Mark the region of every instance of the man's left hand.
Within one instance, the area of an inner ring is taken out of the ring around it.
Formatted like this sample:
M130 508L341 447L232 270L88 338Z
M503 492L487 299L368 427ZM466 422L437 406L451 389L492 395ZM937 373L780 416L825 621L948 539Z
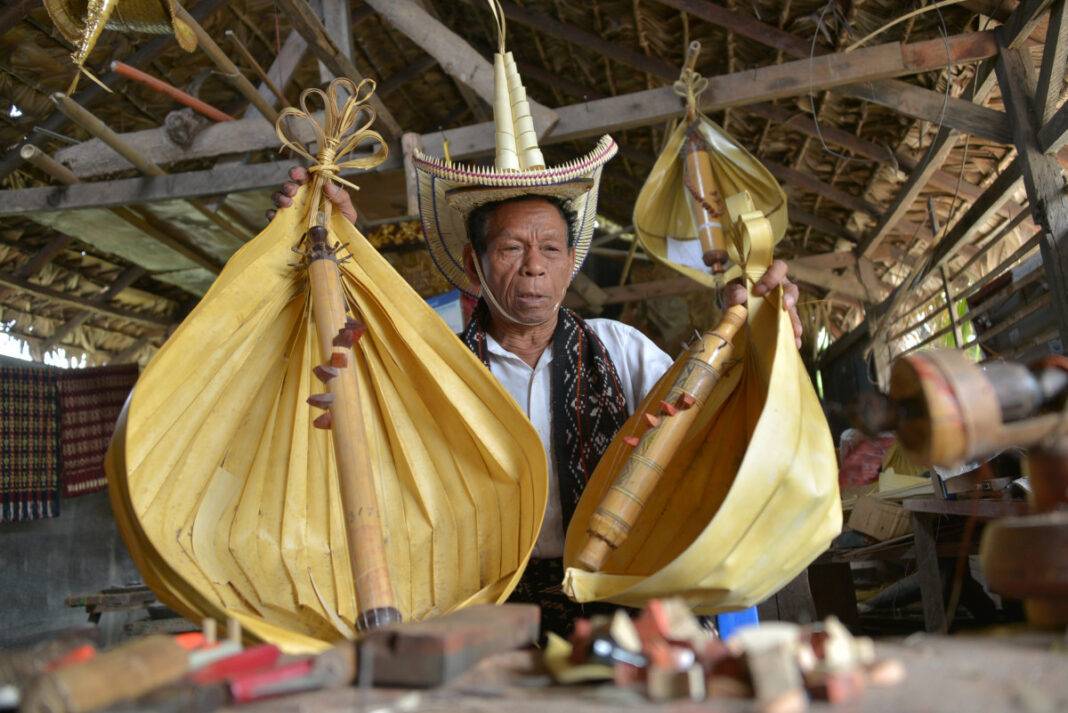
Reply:
M764 296L780 285L783 289L783 308L788 312L792 325L797 347L801 348L801 339L803 332L802 324L797 309L799 290L797 286L787 278L788 264L781 260L775 260L762 277L753 287L753 293L758 296ZM726 297L728 306L732 306L747 303L748 291L745 285L739 282L735 282L728 285L726 289Z

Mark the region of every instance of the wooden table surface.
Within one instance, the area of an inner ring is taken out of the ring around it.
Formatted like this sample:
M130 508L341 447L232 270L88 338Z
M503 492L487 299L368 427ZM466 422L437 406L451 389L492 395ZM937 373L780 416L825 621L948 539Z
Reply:
M878 656L899 658L904 664L908 675L903 683L893 688L869 688L857 701L835 706L814 702L809 710L845 713L999 713L1010 711L1025 713L1062 713L1068 710L1068 638L1063 634L1002 637L942 637L918 634L899 643L878 643ZM638 692L608 686L553 686L537 669L533 652L515 652L490 659L442 689L416 691L350 688L309 693L228 709L235 713L424 713L435 712L474 713L608 713L616 711L701 711L707 713L750 713L758 710L753 701L717 699L698 703L652 704Z
M966 516L974 516L984 520L1005 517L1024 515L1029 512L1026 501L1018 500L973 499L947 500L930 497L919 497L902 500L902 505L907 511L943 515Z

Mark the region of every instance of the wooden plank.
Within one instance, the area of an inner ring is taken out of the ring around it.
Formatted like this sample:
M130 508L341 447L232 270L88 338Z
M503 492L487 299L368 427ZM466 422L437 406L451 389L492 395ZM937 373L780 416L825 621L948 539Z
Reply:
M0 215L15 215L82 208L123 206L130 203L145 203L181 197L186 198L207 197L220 194L278 187L288 179L288 171L295 165L295 161L276 161L262 164L218 166L207 170L186 172L157 177L143 177L79 184L66 187L43 187L0 192ZM371 172L401 169L400 149L398 145L384 164L374 168ZM368 173L367 171L344 171L340 174L351 178Z
M907 116L945 125L984 140L1009 145L1012 140L1012 131L1005 113L956 97L946 98L943 93L935 92L900 81L885 81L868 85L860 85L850 88L849 95L854 98L861 99L890 108ZM943 119L943 105L946 113Z
M947 500L931 497L904 498L902 504L906 510L913 512L943 515L974 517L984 520L989 520L1024 515L1028 513L1028 504L1023 501L997 500L987 499L963 500Z
M20 23L23 19L38 3L34 0L12 0L0 13L0 37L10 29Z
M942 65L932 61L930 65L906 67L902 59L904 47L897 42L856 51L847 55L827 55L816 60L810 70L808 59L709 78L709 88L702 96L702 108L707 112L801 94L851 82L861 82L889 74L908 74L934 69ZM629 128L660 123L682 115L682 102L669 86L571 105L556 109L560 121L541 141L546 144L582 139ZM259 118L213 125L201 132L186 150L167 142L161 128L121 135L124 141L158 164L162 164L279 147L273 125ZM431 155L441 155L442 137L449 139L451 154L458 158L476 156L492 152L494 135L491 121L427 135L423 144ZM126 169L126 165L101 143L91 141L57 151L56 159L66 164L80 178ZM950 47L994 46L990 33L973 33L950 38Z
M937 550L937 516L920 512L913 512L911 517L913 525L915 557L923 607L925 627L928 632L945 633L948 626L945 609L945 595Z
M679 77L679 68L658 58L647 56L641 53L605 39L598 35L567 24L540 12L523 7L507 0L502 0L501 4L507 19L583 49L592 51L614 61L663 80L672 82ZM482 0L467 0L468 3L484 7Z
M173 34L167 34L148 41L129 57L124 59L125 63L137 67L147 64L169 49L174 40ZM22 164L23 160L19 152L25 144L41 145L37 142L45 141L44 134L30 133L27 137L10 148L0 162L0 179L5 178ZM110 101L115 96L95 82L85 82L82 89L72 98L83 106L89 107L105 97ZM201 0L189 11L192 16L201 21L226 4L226 0ZM38 125L43 129L54 132L60 131L68 125L68 119L57 111ZM110 69L97 75L102 84L109 89L117 86L124 79Z
M272 64L267 68L266 74L283 93L291 81L308 48L307 41L295 30L288 34ZM256 90L264 100L273 106L277 104L278 100L266 82L261 82ZM250 105L243 115L243 119L262 118L262 114L258 111L254 105Z
M1032 97L1033 69L1030 59L1023 50L1010 48L999 33L999 41L1003 46L997 66L997 75L1006 109L1012 118L1017 156L1035 222L1041 226L1043 233L1040 245L1044 270L1062 339L1068 339L1068 198L1065 194L1065 174L1056 158L1041 152L1037 135L1038 122L1037 108Z
M1068 4L1063 0L1057 0L1051 5L1042 61L1034 96L1034 110L1040 126L1045 124L1053 116L1064 87L1066 66L1068 66Z
M779 180L799 188L807 192L821 196L839 205L855 211L867 213L873 216L878 216L879 208L859 197L825 183L807 173L767 160L763 160L765 167Z
M346 77L358 84L364 77L350 60L342 54L340 50L332 41L322 23L305 0L276 0L286 13L294 27L308 43L309 48L337 77ZM375 109L378 119L378 128L387 135L395 138L400 136L402 129L389 110L379 97L372 96L368 104Z
M424 9L410 0L365 0L384 20L410 39L424 51L433 57L447 74L470 88L491 107L494 100L494 75L493 64L487 60L461 37ZM555 124L557 119L554 111L530 98L531 113L540 139Z
M45 286L34 284L10 274L0 273L0 284L61 305L85 309L106 316L135 322L155 329L162 330L170 327L170 322L163 318L152 315L142 314L125 309L97 303L85 298L57 291Z
M788 220L793 223L798 223L814 229L831 237L856 243L857 237L845 229L843 225L823 217L809 213L790 204L787 211Z

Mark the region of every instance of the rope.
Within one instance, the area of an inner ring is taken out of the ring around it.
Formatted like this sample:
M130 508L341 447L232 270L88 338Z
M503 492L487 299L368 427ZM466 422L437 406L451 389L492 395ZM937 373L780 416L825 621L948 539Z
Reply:
M369 169L382 163L388 155L388 146L381 135L370 128L376 117L375 110L366 104L375 91L376 83L371 79L365 79L357 85L347 78L340 78L332 81L325 92L317 88L303 90L299 98L300 109L290 107L281 111L275 125L277 135L282 145L280 150L287 148L311 162L308 172L313 178L311 185L312 197L309 212L309 228L318 218L323 189L328 181L358 190L358 186L340 176L340 172L349 169ZM318 151L317 156L292 132L289 122L291 118L303 121L312 132ZM317 119L309 101L315 96L323 103L324 115L322 124ZM372 154L346 158L358 149L371 143L378 144ZM349 96L341 103L340 98L343 89ZM330 203L326 202L323 208L328 215ZM358 124L361 114L366 118Z
M686 100L688 115L696 116L698 112L697 98L707 89L709 83L707 79L694 70L685 67L681 72L679 79L674 82L672 86L673 92Z

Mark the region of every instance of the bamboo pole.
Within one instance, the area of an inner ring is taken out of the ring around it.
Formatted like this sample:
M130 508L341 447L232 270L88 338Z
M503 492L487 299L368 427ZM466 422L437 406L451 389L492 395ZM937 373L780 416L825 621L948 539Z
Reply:
M234 117L160 79L118 60L111 62L110 69L121 76L141 83L155 91L171 98L216 122L234 121Z
M220 274L222 266L219 261L178 236L169 234L158 219L137 206L127 206L106 209L122 220L145 233L162 244L215 274ZM63 185L73 185L81 182L75 174L34 145L26 144L20 150L21 157Z
M57 92L50 96L59 110L73 122L106 144L134 166L142 173L148 176L158 177L168 175L164 169L145 157L91 112L64 94ZM232 217L234 213L221 207L217 212L198 200L188 200L189 205L215 225L229 233L242 242L247 242L251 237L248 231L237 227L229 220L224 219L219 213Z
M729 308L716 328L705 333L677 378L657 414L647 413L644 418L650 427L639 437L627 443L635 448L592 516L587 531L589 538L577 559L578 567L593 572L599 571L609 554L623 543L680 445L733 355L733 339L747 319L747 308L743 305L736 305Z
M361 329L348 315L336 257L336 246L329 246L327 228L317 224L308 231L308 274L312 295L312 310L320 345L320 353L324 368L316 372L325 375L328 396L324 402L319 395L313 405L328 404L327 419L315 423L330 428L338 474L350 564L352 568L360 614L356 623L361 631L399 622L402 618L396 607L386 559L383 530L368 448L354 363L354 351Z
M215 42L197 21L181 6L181 5L175 4L175 16L190 26L197 38L198 45L209 57L222 73L233 85L261 114L265 118L272 123L277 121L278 113L259 93L251 83L239 70L229 57Z
M242 56L251 66L261 80L275 96L279 101L281 107L288 107L290 104L282 91L270 77L260 64L256 61L250 50L246 47L232 30L226 30L225 34L232 42L235 47Z

